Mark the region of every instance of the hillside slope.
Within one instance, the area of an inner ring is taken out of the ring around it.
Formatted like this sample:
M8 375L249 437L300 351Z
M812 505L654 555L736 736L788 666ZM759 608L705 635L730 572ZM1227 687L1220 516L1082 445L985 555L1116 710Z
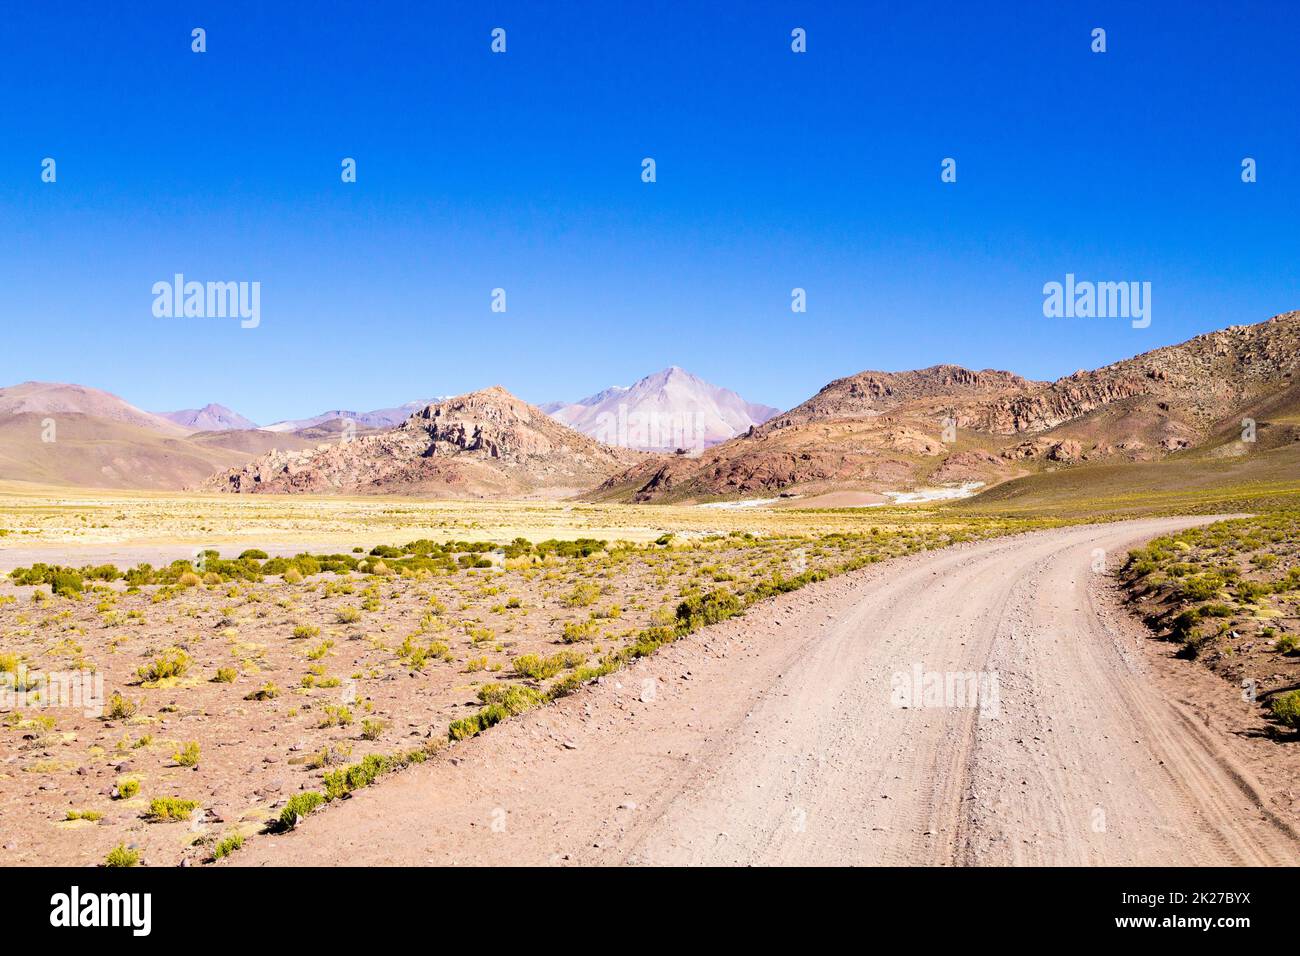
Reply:
M439 497L561 496L574 494L638 459L638 453L606 446L555 422L539 410L497 386L427 405L394 429L300 452L277 452L208 479L203 487L235 493L415 493Z
M803 404L697 457L660 456L612 477L591 494L601 500L682 501L794 491L807 495L844 487L876 492L928 484L974 481L992 484L1041 471L1088 463L1155 462L1177 453L1228 447L1214 454L1249 455L1298 440L1297 371L1300 367L1300 312L1289 312L1258 324L1216 331L1095 370L1077 372L1051 383L1034 382L1000 370L973 371L949 364L901 373L865 372L832 382ZM1259 420L1259 442L1232 444L1244 416Z

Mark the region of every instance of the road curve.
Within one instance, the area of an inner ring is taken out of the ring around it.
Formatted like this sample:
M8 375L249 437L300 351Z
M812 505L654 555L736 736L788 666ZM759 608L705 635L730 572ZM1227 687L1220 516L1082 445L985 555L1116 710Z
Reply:
M1257 783L1230 748L1151 683L1153 660L1095 568L1149 538L1199 519L1151 519L1038 532L918 555L881 565L765 602L738 619L706 629L586 691L502 726L305 821L292 835L254 840L230 861L239 864L434 864L1011 865L1278 865L1300 860L1295 832L1271 813ZM984 699L935 694L933 681L959 681L974 673Z

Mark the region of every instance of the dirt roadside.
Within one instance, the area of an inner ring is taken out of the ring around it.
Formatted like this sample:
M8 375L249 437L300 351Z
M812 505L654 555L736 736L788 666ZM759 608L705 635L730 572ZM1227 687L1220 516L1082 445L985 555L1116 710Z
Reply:
M1152 519L1033 533L907 557L772 599L739 618L704 630L593 687L501 726L306 820L290 835L255 840L229 860L235 865L552 864L1290 864L1300 859L1294 830L1297 761L1288 748L1254 736L1259 718L1218 679L1169 658L1121 608L1109 578L1092 570L1099 553L1112 564L1139 541L1208 519ZM895 675L920 671L997 673L993 707L898 705Z

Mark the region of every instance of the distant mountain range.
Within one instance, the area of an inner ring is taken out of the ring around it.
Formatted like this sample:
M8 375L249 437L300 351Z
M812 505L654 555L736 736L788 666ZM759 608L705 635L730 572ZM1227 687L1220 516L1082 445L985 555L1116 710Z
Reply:
M110 393L83 386L58 383L27 382L0 390L0 478L38 483L110 488L175 489L193 485L214 472L242 463L277 446L304 447L310 443L295 435L280 436L258 431L229 431L193 433L191 428L138 408Z
M352 421L358 429L379 429L390 428L402 422L414 412L437 400L410 402L399 406L362 412L339 409L326 411L304 419L278 421L261 427L244 416L222 405L213 403L202 408L156 413L158 417L166 419L190 432L244 430L257 429L277 433L286 433L320 429L322 433L340 431L338 427L329 427L333 422Z
M1050 479L1054 471L1092 466L1108 469L1173 461L1194 465L1197 482L1257 482L1300 471L1300 312L1289 312L1255 325L1234 326L1051 382L1032 381L1006 371L943 365L903 372L865 371L832 382L787 413L754 404L674 367L578 402L535 408L497 386L457 397L356 414L338 411L265 429L231 428L243 418L218 405L164 417L144 411L107 392L75 385L31 382L0 389L0 479L133 489L201 487L237 492L385 493L451 497L581 497L594 500L689 503L749 496L800 495L809 504L884 503L886 492L980 481L1003 497L1018 493L1015 478ZM355 432L340 426L344 417L358 422Z
M391 428L406 420L409 416L438 398L427 401L409 402L399 406L364 412L344 410L330 410L306 419L280 421L264 426L264 430L275 432L294 432L318 427L331 422L349 420L354 422L358 428Z
M629 386L614 386L574 403L553 402L540 406L542 410L567 426L608 444L645 450L699 450L733 438L779 414L779 408L748 402L731 390L713 385L674 365L646 377Z

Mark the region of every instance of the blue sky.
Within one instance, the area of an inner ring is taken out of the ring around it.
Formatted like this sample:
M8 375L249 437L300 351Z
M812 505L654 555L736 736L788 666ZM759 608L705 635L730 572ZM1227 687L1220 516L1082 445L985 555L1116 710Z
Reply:
M0 383L58 379L102 387L155 411L219 401L261 422L337 407L370 408L500 383L527 400L572 399L675 363L755 400L788 408L842 374L952 362L1050 378L1300 306L1300 99L1294 53L1300 15L1291 3L1164 3L389 3L251 3L11 4L0 40L0 307L6 324ZM179 271L191 279L260 281L262 325L247 330L231 319L155 319L151 286ZM1042 286L1070 272L1082 279L1152 282L1152 326L1138 331L1123 319L1044 319ZM340 182L342 157L357 158L358 183ZM791 28L807 29L808 53L790 52ZM808 312L790 312L790 289L807 289ZM489 52L492 28L507 29L507 53ZM1244 156L1258 160L1258 183L1240 182ZM958 182L940 183L942 158L957 159ZM207 29L207 53L190 52L190 30ZM1107 29L1107 53L1089 51L1092 28ZM506 288L508 312L489 311L492 288ZM656 158L658 182L641 183L641 159ZM58 182L41 183L41 160L56 158Z

